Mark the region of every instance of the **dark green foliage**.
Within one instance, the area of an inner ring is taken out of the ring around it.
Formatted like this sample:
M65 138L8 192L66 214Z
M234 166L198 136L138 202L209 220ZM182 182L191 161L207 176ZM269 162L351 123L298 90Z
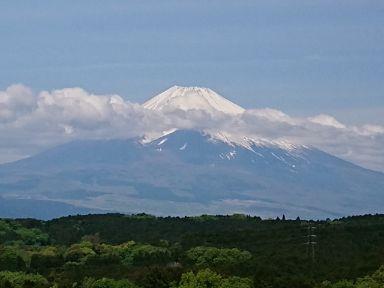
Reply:
M265 220L240 214L231 216L167 217L163 218L144 214L128 216L117 214L102 215L74 216L44 222L31 219L17 220L0 220L0 271L7 271L2 277L5 287L35 287L34 281L45 281L41 287L67 288L110 287L172 288L187 287L323 288L347 288L384 287L384 268L379 268L384 262L384 215L371 215L322 221L286 220ZM316 234L313 259L311 247L305 244L308 240L308 227L316 227L310 232Z
M344 280L334 283L335 284L328 283L322 287L326 288L380 288L384 287L384 266L381 267L371 275L360 278L355 281L350 281Z
M273 275L275 269L278 276L293 275L307 277L311 274L318 280L325 279L333 281L342 278L356 278L373 271L384 262L384 253L381 244L384 237L384 217L380 215L347 218L331 221L320 221L311 223L316 226L318 244L315 248L317 269L312 269L311 262L308 257L305 244L308 222L299 220L293 221L288 220L284 221L262 220L257 217L251 217L243 215L225 216L212 216L206 215L198 217L184 218L173 217L157 218L148 215L130 216L115 214L103 215L75 216L49 221L38 227L49 234L56 244L68 245L80 242L85 235L93 235L99 232L99 237L105 242L112 244L120 244L132 239L138 243L146 243L158 246L161 238L172 244L172 249L178 247L185 251L197 246L209 246L221 248L236 248L248 251L254 256L250 268L253 273Z
M169 265L165 266L156 266L148 267L148 269L141 269L140 274L135 276L138 277L138 283L141 287L146 288L150 288L154 287L159 288L164 288L171 287L173 284L178 282L181 276L182 272L182 268L174 265Z
M208 269L206 269L196 273L190 272L183 274L178 288L252 288L252 282L250 279L237 277L231 277L225 278L218 274Z
M187 258L191 260L197 267L202 268L210 268L208 267L219 269L229 269L237 267L241 267L243 265L253 257L248 251L242 251L236 248L229 249L227 248L205 247L196 247L186 251Z
M89 242L82 242L78 244L74 244L69 247L64 255L66 261L69 262L85 262L88 258L93 256L97 254L96 253L93 249L93 244Z
M117 280L105 278L100 279L96 280L92 278L86 278L82 284L82 288L136 288L138 287L131 282L127 280Z
M171 255L171 251L167 248L163 247L157 247L152 245L146 244L138 244L133 241L120 245L116 248L122 260L122 263L128 266L139 265L148 265L165 264L171 261L172 259Z
M0 271L2 270L15 271L23 271L27 268L25 262L22 257L21 254L20 248L11 246L7 246L5 247L0 247Z
M0 220L0 244L9 241L21 241L26 244L30 245L34 245L47 244L49 236L45 233L43 233L40 229L34 228L27 228L14 221Z
M20 272L10 272L6 271L4 272L0 272L0 288L47 288L50 286L49 283L45 278L40 275L34 274L27 274Z
M64 264L64 261L63 256L57 248L49 246L37 252L35 252L31 255L30 264L30 268L35 271L40 272L53 268L60 267Z

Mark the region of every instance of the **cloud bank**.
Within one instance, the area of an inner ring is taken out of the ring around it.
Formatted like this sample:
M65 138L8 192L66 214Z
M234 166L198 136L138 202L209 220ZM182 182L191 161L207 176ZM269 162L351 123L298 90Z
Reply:
M35 93L28 87L18 84L9 87L0 93L0 162L12 161L29 156L55 145L78 139L103 139L140 137L146 135L151 135L174 128L183 129L198 129L214 131L223 131L234 134L276 141L285 141L297 144L302 144L316 147L334 155L370 169L384 171L384 127L376 125L349 126L328 115L317 115L307 118L292 117L278 110L268 108L264 109L250 109L239 115L230 115L194 110L187 111L177 110L162 112L149 110L136 103L131 103L116 95L96 95L79 88L71 88Z

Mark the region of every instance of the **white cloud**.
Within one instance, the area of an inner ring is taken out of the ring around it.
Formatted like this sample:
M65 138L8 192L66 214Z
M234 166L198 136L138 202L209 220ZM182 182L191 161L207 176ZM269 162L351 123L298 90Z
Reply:
M281 122L285 123L294 124L296 123L295 119L294 119L286 114L279 110L268 108L264 108L266 109L255 109L246 111L247 114L250 114L261 119L274 122Z
M228 115L221 113L209 113L199 110L184 111L180 110L161 112L144 109L141 105L129 102L117 95L96 95L79 88L72 88L34 93L27 87L19 84L10 86L4 91L0 91L0 162L15 160L38 152L55 145L76 139L85 139L127 138L156 133L174 128L180 128L189 129L193 128L214 131L225 131L232 134L237 134L273 140L284 140L290 142L314 146L340 157L369 168L384 171L384 127L376 125L351 126L341 123L331 115L319 115L308 118L301 118L289 116L281 111L269 108L248 110L240 115Z
M329 115L321 114L320 115L316 115L318 116L308 118L308 120L314 123L326 126L328 126L342 129L345 128L346 128L346 126L338 121L333 117Z
M36 103L35 97L31 90L27 87L20 84L10 85L5 91L0 91L0 123L13 120L23 114L31 111L34 107Z

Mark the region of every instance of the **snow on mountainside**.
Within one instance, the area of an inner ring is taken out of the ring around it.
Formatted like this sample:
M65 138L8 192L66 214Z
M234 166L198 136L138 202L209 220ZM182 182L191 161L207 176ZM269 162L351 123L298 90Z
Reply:
M239 115L246 111L245 109L219 95L211 89L199 87L186 87L174 86L152 98L143 104L143 107L153 110L169 112L178 109L186 111L195 110L201 110L210 113L215 113L219 112L231 115ZM305 146L297 145L284 140L279 141L253 137L236 133L230 133L227 131L222 131L204 130L203 132L215 140L221 141L232 146L239 146L252 151L252 146L275 146L282 149L291 150L299 148L306 148ZM170 129L172 130L145 136L142 142L147 143L153 141L176 131L178 129Z
M312 148L288 150L266 145L254 145L247 149L217 140L201 132L188 130L179 130L144 145L136 139L92 140L71 142L26 159L0 166L0 196L6 199L27 199L56 201L84 207L129 213L143 212L161 215L223 214L240 213L254 214L266 217L274 217L284 214L288 217L323 218L355 214L376 213L382 212L384 201L381 190L384 185L384 174L367 170Z
M11 163L0 165L0 196L7 200L18 200L55 201L83 207L128 213L138 213L143 212L161 215L181 215L245 213L268 217L274 217L284 214L288 217L322 218L381 212L384 205L383 189L384 185L384 174L365 169L340 159L315 148L291 143L283 139L267 139L251 135L241 135L236 126L230 129L230 125L219 126L228 128L208 128L198 131L181 127L167 127L167 131L155 131L143 138L75 141L54 148L26 159ZM174 86L142 105L146 108L166 113L175 110L201 110L213 114L228 115L241 121L244 109L206 88ZM188 118L189 113L174 113L183 115Z
M199 160L210 164L217 163L221 163L225 160L232 161L230 160L242 161L242 164L247 163L254 166L256 162L272 163L280 162L285 168L290 169L295 168L298 160L309 162L305 157L307 151L312 149L305 146L286 145L281 148L282 144L263 140L255 140L247 138L241 139L228 138L228 135L215 135L213 136L208 133L189 130L179 130L171 133L144 145L154 149L159 152L163 152L170 149L180 155L187 155L189 159L193 154L193 157L202 158Z
M239 146L247 149L253 151L253 146L262 147L277 147L281 149L288 150L292 150L300 148L308 148L308 146L291 143L285 140L271 140L263 138L255 138L247 136L240 134L232 134L227 132L221 131L217 132L204 131L206 134L210 135L212 139L226 143L231 146Z
M234 115L243 113L245 110L241 107L224 98L212 90L207 88L195 87L186 87L174 86L149 100L143 104L143 107L153 110L166 111L171 111L177 109L186 111L191 110L202 110L213 113L218 112Z

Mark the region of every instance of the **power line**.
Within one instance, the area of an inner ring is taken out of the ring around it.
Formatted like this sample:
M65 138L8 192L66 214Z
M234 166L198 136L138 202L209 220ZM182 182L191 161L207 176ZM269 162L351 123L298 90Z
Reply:
M311 258L313 264L314 262L315 264L315 259L316 255L315 252L315 247L317 244L317 240L316 242L317 236L315 233L315 231L316 227L311 225L311 223L308 223L307 232L307 237L306 235L307 240L308 241L303 244L306 245L307 249L306 248L308 258Z

